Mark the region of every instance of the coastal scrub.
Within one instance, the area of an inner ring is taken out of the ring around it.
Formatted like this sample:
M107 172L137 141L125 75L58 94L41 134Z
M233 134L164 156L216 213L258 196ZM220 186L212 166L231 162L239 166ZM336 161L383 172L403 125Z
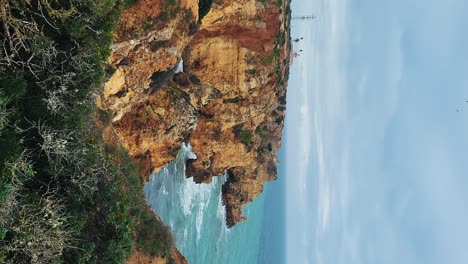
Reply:
M121 147L106 147L102 140L101 131L106 121L102 117L106 116L95 109L94 97L104 79L106 59L109 55L113 28L123 6L134 4L129 1L122 2L117 0L17 1L0 0L2 27L0 31L3 46L0 55L0 262L25 263L122 263L130 254L134 248L139 248L151 255L168 256L173 244L172 238L165 225L157 219L145 202L141 184L133 161ZM147 232L148 224L158 227L158 232ZM148 247L148 240L154 242L154 246Z

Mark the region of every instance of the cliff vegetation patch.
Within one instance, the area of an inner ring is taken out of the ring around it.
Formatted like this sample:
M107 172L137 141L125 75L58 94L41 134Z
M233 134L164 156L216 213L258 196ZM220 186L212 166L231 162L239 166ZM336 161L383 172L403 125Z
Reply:
M246 130L243 129L243 124L241 124L234 127L234 132L235 134L241 141L246 147L248 150L249 151L251 150L252 146L252 139L253 135L250 131Z

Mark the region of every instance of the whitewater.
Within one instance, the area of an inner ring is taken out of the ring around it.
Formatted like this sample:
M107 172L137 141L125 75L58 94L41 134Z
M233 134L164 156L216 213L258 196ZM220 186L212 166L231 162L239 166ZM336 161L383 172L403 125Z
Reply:
M174 236L176 245L189 262L196 264L224 263L228 264L251 263L256 263L258 254L264 214L263 208L265 201L265 194L261 195L243 208L243 214L248 218L247 222L239 223L229 230L226 226L225 210L222 200L221 188L226 179L226 175L214 177L211 184L195 184L192 179L186 176L186 161L197 157L192 151L190 145L183 144L176 159L166 166L159 172L151 175L150 180L144 187L146 197L150 205L161 217L170 228Z

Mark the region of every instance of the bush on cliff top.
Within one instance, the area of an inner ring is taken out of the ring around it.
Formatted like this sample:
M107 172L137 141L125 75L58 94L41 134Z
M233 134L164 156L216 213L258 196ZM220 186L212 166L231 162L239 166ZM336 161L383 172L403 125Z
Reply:
M1 38L5 40L0 58L0 262L29 263L121 263L128 257L135 246L147 249L133 238L134 233L141 233L142 227L139 218L151 219L156 224L154 215L148 213L141 184L135 187L138 180L137 170L128 155L122 151L109 152L103 147L99 131L92 120L94 101L91 95L103 80L104 66L109 55L113 25L120 11L119 0L12 1L0 0L5 12L0 17L3 27L0 31ZM144 238L155 239L164 246L148 250L152 255L166 254L172 245L170 234L168 232ZM159 223L161 229L168 228Z

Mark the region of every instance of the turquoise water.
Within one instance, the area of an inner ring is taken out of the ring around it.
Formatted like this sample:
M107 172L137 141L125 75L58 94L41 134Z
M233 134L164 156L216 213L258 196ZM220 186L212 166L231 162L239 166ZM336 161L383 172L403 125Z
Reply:
M151 176L150 180L144 188L147 199L152 207L170 227L176 240L176 245L189 262L194 264L227 263L225 264L256 263L260 247L260 237L262 233L262 226L264 213L265 193L260 196L248 205L244 206L243 213L248 218L247 222L239 223L230 229L226 229L225 211L221 198L221 186L226 180L226 176L214 177L212 184L195 184L191 178L186 178L185 167L187 158L195 158L190 146L183 145L176 159L159 172Z
M260 239L260 245L257 263L264 264L281 264L285 263L285 187L284 189L286 175L283 164L281 162L278 166L278 178L276 181L270 182L264 185L264 209L263 207L264 214L262 226L263 226ZM281 149L278 156L279 160L283 160L284 156L284 149Z

